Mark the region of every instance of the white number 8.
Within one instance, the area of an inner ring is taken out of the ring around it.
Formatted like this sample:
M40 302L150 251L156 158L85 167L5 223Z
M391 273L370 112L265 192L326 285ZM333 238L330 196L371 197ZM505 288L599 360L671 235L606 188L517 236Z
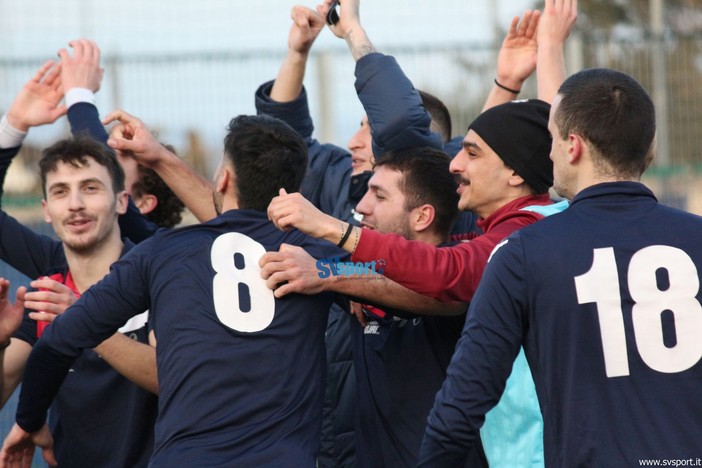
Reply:
M215 311L219 320L225 325L237 331L251 333L263 330L271 324L275 313L275 299L272 291L266 285L264 280L260 276L259 258L265 253L264 246L249 237L239 233L226 233L218 237L214 242L211 249L211 264L216 273L213 279L213 296ZM248 295L248 300L240 294L240 290Z

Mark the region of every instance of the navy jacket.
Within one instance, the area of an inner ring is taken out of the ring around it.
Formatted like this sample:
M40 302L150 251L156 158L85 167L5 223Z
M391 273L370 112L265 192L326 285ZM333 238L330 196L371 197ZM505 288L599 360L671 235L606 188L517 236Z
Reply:
M699 275L702 270L702 250L695 234L702 230L702 217L658 204L652 192L638 182L612 182L587 187L573 199L570 208L514 233L493 255L469 309L467 322L431 414L420 454L421 466L458 466L485 414L498 400L522 344L533 375L544 421L544 445L546 466L636 466L642 461L697 458L702 437L702 400L698 397L702 379L702 311Z

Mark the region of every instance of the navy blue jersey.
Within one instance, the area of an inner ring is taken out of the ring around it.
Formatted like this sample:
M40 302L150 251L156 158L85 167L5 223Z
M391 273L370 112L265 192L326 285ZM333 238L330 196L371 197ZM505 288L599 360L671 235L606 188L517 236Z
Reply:
M319 443L324 357L324 333L331 296L294 295L277 301L260 276L259 259L265 251L278 250L282 242L301 246L315 257L331 257L339 251L333 246L310 238L297 231L281 233L267 219L265 213L234 209L205 224L161 232L134 248L130 254L113 265L111 273L85 293L69 311L55 320L38 343L28 361L18 411L18 423L30 431L43 421L45 407L71 360L85 348L89 348L114 332L119 322L148 307L157 339L157 358L160 393L153 466L314 466Z
M578 193L569 209L517 232L494 253L469 310L465 328L430 418L420 457L425 466L452 466L471 443L474 429L481 425L485 414L498 400L522 343L533 374L544 419L544 443L547 466L638 466L643 459L667 460L700 457L702 400L699 396L702 383L702 311L699 275L702 270L702 252L697 235L702 229L701 217L660 205L651 192L638 182L597 184Z
M354 345L354 364L359 384L358 419L356 428L357 440L357 457L360 467L415 467L428 414L433 405L435 396L446 376L446 371L462 328L465 315L450 317L415 316L411 318L402 318L390 315L370 317L365 328L359 325L355 316L351 315L351 332Z
M55 442L54 451L60 466L81 467L146 467L152 451L157 407L157 397L121 376L92 349L85 349L73 364L51 407L49 424ZM119 331L127 336L142 343L148 344L148 312L144 312L123 323ZM29 318L30 309L26 309L22 324L13 336L35 346L43 323ZM70 279L70 275L65 266L57 274L46 270L45 275L70 287L77 293ZM129 250L130 244L125 245L125 252Z

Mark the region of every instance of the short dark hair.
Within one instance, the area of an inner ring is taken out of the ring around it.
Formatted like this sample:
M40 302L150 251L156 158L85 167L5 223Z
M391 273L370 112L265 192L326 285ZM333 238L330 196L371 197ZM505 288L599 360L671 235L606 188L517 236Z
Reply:
M418 89L424 107L431 117L432 121L431 126L431 130L437 133L441 136L442 142L446 143L452 138L452 127L450 114L446 105L437 97L427 92Z
M239 208L266 211L271 199L279 194L279 189L283 188L288 192L295 192L299 190L307 165L307 148L301 137L289 126L281 120L265 115L251 116L241 115L231 120L228 127L228 133L224 140L224 149L226 156L232 164L235 172L238 203Z
M458 186L454 176L450 173L449 166L452 159L445 152L431 147L413 147L404 149L386 152L377 159L374 168L384 167L401 172L403 176L399 187L406 199L405 208L407 212L424 204L432 205L435 210L434 230L442 236L448 236L459 213L458 206L459 197L456 191Z
M86 135L79 135L61 140L44 149L39 165L43 196L46 197L46 181L48 173L56 171L58 163L69 164L77 168L83 167L88 164L87 157L91 158L100 165L106 167L112 182L112 188L115 194L125 190L125 176L124 171L111 150L103 144Z
M646 168L656 132L656 123L654 106L649 96L641 85L629 75L610 69L596 68L581 71L568 78L561 86L558 93L562 97L554 119L561 138L567 138L569 134L578 134L590 143L595 153L595 164L600 160L621 176L638 178Z

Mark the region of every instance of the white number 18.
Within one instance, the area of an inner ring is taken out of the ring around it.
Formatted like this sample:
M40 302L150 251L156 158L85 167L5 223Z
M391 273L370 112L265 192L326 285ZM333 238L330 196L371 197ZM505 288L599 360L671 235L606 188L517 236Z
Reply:
M657 245L644 248L634 254L630 262L627 281L629 292L635 304L632 309L632 320L637 348L642 359L649 367L659 372L670 373L681 372L694 366L702 357L702 307L696 298L700 286L697 268L689 256L682 250L668 246ZM588 272L574 279L579 304L596 302L607 377L629 376L629 366L619 281L614 248L595 248L592 267ZM664 342L662 316L663 311L670 311L674 318L676 343L669 348ZM669 286L663 290L659 288L656 273L662 269L667 272Z

